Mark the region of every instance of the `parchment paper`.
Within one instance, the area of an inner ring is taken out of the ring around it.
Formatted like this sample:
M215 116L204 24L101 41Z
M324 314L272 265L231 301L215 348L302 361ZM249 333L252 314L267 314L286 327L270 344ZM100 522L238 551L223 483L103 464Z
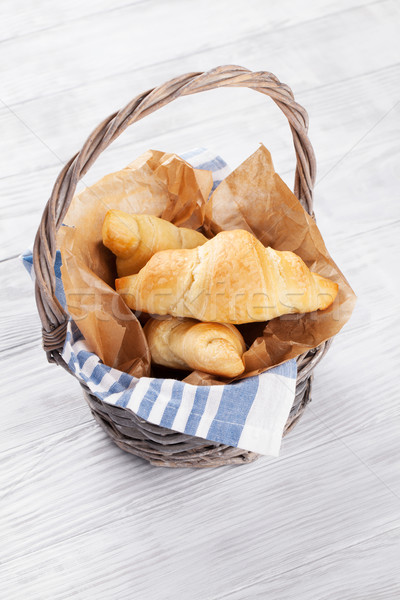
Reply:
M333 305L326 310L300 315L288 315L263 323L253 323L239 326L248 346L245 356L246 371L238 379L257 374L305 352L337 334L350 317L356 298L347 281L328 253L317 226L288 187L275 172L270 154L265 146L261 146L221 183L207 201L212 185L212 172L194 169L177 155L150 150L119 172L108 175L73 199L63 227L59 230L57 241L62 255L62 276L69 312L96 354L107 364L136 376L150 375L150 356L142 327L147 315L134 315L113 288L115 275L115 258L101 243L101 225L108 209L115 208L129 212L154 214L179 225L201 229L209 238L223 230L242 228L251 231L265 246L297 252L311 270L339 283L339 293ZM226 379L195 371L185 377L185 381L199 385L226 383ZM164 369L162 376L180 378L186 374Z

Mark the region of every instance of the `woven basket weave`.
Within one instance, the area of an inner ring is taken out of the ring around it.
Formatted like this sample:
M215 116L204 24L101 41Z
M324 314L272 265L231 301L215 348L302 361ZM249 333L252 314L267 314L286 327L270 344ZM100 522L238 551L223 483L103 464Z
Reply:
M56 250L56 232L62 223L76 189L77 184L102 152L131 124L180 97L220 87L245 87L253 89L272 98L286 116L292 133L297 161L295 179L294 192L308 213L314 217L312 195L315 178L315 157L307 135L308 125L307 113L294 99L291 89L269 72L252 72L239 66L222 66L205 73L190 73L173 79L136 97L123 109L104 120L91 134L80 151L65 166L59 175L44 211L34 244L33 263L36 276L35 292L37 305L43 328L43 346L49 361L59 364L70 372L61 355L66 335L68 316L56 298L54 265ZM158 466L191 467L213 467L230 464L241 464L251 462L259 456L255 453L175 432L150 423L137 416L129 409L109 405L95 397L84 384L80 382L86 399L96 420L119 447L126 451L139 456ZM286 434L299 419L311 398L312 371L330 346L330 340L297 358L298 373L295 400L285 427Z

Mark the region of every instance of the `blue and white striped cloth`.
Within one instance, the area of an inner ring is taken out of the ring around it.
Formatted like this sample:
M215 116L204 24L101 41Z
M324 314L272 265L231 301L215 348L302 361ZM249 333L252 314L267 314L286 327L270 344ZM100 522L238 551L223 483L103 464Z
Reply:
M105 402L130 409L140 417L152 423L180 432L267 455L278 456L284 427L294 400L295 393L297 369L295 360L291 360L262 374L226 385L196 386L178 380L143 377L139 379L103 364L97 355L88 351L84 338L75 324L70 321L62 354L71 371L88 386L92 393ZM227 165L221 158L204 149L196 149L182 156L195 167L213 171L214 189L229 172ZM60 274L61 258L58 251L55 268L57 283L56 294L60 302L65 306L65 297ZM21 257L27 270L33 275L31 251L27 251Z

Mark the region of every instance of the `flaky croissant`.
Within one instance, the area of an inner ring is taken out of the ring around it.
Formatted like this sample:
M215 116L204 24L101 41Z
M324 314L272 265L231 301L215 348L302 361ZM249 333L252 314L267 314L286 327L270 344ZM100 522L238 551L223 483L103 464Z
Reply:
M176 226L168 221L151 215L130 214L114 209L108 211L104 220L102 231L103 244L117 256L117 272L120 277L137 273L157 251L169 249L194 248L206 242L208 238L194 230Z
M156 253L137 275L116 279L116 289L124 298L129 307L138 310L163 315L168 314L176 316L195 318L202 321L238 324L259 321L266 321L287 313L303 313L326 308L331 305L337 295L338 284L310 271L300 257L289 251L277 251L265 246L246 230L233 230L220 233L200 247L189 250L168 250Z
M153 363L180 369L194 369L226 377L236 377L245 371L242 356L246 349L244 341L239 331L233 325L214 323L201 323L192 319L171 318L163 319L151 319L146 323L144 330L149 346Z

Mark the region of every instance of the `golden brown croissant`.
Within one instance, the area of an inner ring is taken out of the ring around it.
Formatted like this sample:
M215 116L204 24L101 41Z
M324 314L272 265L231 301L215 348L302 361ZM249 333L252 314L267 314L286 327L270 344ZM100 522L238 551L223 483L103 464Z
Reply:
M103 244L117 256L117 272L120 277L137 273L157 251L170 249L193 248L206 242L208 238L194 230L176 226L165 220L152 215L136 214L130 214L114 209L107 212L102 229Z
M251 234L244 230L233 230L220 233L200 247L189 250L168 250L157 253L137 275L116 279L116 289L124 298L129 307L145 312L195 318L202 321L212 321L237 324L258 321L266 321L287 313L303 313L326 308L331 305L337 295L338 284L311 272L299 256L289 251L276 251L269 247L265 247Z
M144 328L153 362L157 364L180 369L195 369L226 377L234 377L240 375L244 370L242 355L246 349L244 341L239 331L233 325L214 323L201 323L192 319L171 318L164 319L149 319Z

